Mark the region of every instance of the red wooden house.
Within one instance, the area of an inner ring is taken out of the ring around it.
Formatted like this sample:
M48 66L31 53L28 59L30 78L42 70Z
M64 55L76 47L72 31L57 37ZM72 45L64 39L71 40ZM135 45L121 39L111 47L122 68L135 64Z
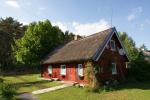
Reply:
M52 52L43 60L42 65L43 63L42 69L42 73L41 73L44 78L57 78L61 80L78 82L81 83L86 83L85 74L86 67L85 67L88 62L99 65L99 75L103 80L107 80L111 78L114 78L118 80L124 79L127 71L127 67L126 65L128 61L128 57L126 53L125 49L119 38L118 34L115 28L115 27L97 33L78 40L74 40L56 49ZM107 71L110 70L112 71Z

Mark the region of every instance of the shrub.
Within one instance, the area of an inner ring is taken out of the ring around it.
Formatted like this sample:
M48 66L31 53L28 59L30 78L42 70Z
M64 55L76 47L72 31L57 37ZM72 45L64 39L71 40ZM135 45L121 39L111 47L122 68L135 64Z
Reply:
M130 71L130 76L134 77L137 81L145 81L150 80L150 72L149 74L150 70L150 63L146 61L139 59L141 60L137 60L133 62L135 63L131 63L131 67L132 66L129 71Z
M2 83L0 85L0 94L2 99L5 100L13 100L13 99L16 94L16 90L12 85L8 84L4 83L6 84Z
M1 77L0 79L0 83L3 83L3 79Z

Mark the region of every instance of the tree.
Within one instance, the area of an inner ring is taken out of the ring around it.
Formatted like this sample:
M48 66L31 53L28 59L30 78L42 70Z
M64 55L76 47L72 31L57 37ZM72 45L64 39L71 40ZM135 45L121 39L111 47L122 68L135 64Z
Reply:
M149 80L150 78L150 72L149 74L150 70L150 63L146 61L145 61L144 57L145 58L142 52L136 48L135 43L132 38L127 35L127 33L123 32L124 33L119 33L120 35L120 37L127 51L127 52L129 56L131 69L130 67L129 71L131 76L140 81L147 80ZM145 48L147 47L143 46L141 46Z
M23 36L24 34L25 29L26 31L26 26L25 26L21 23L16 20L15 20L11 17L6 17L5 19L1 18L0 21L0 29L9 34L10 35L12 36L10 37L14 37L12 38L17 39Z
M148 50L146 46L144 45L146 44L142 44L140 48L138 48L142 51L144 51Z
M1 30L0 31L0 58L1 56L0 63L0 69L4 70L8 69L8 66L12 64L12 57L13 59L12 55L12 51L11 44L13 40L11 39L10 35L6 33Z
M0 65L2 69L2 70L6 70L12 68L13 65L15 60L14 57L13 53L15 49L15 40L19 38L24 34L24 30L26 29L21 23L16 20L15 21L12 17L8 17L4 19L2 17L0 20L0 54L1 58L0 61Z
M40 64L38 63L50 52L59 45L63 43L64 39L64 35L62 31L56 26L52 26L49 20L44 20L46 21L39 21L38 23L34 22L30 24L29 25L25 33L24 37L16 41L17 47L18 45L18 50L16 52L16 58L20 63L34 65Z
M74 36L76 36L74 34L69 32L70 31L66 31L64 34L64 42L68 42L74 40ZM80 37L81 37L81 36L80 35Z
M128 36L126 32L119 32L119 34L120 38L124 45L126 49L129 56L130 61L133 61L137 59L139 55L138 49L136 47L134 40L130 37Z

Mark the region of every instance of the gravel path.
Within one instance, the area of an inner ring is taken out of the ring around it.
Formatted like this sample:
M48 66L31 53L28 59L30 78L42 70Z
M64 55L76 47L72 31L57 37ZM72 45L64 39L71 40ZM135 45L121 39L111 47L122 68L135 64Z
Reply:
M19 94L17 98L21 100L38 100L37 97L33 96L32 93L27 92Z

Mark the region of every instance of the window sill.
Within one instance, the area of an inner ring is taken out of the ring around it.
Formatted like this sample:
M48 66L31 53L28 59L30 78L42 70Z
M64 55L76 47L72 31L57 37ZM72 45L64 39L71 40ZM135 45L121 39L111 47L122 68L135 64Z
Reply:
M116 49L111 49L111 51L116 51Z
M59 74L62 76L66 76L66 74Z
M84 77L84 75L77 75L80 77Z
M117 73L112 73L112 75L117 75Z

